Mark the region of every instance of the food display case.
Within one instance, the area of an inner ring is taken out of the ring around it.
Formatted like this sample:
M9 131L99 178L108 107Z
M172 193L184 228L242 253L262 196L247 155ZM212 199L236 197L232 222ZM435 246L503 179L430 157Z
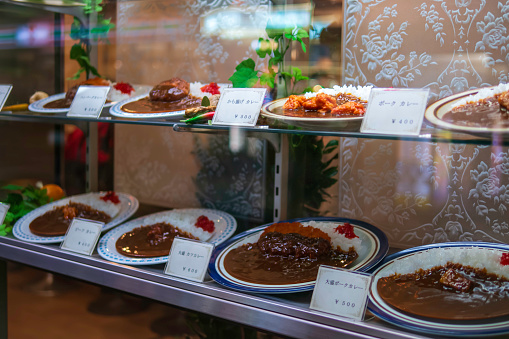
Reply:
M459 258L454 251L467 251L461 258L500 260L504 277L507 252L509 192L509 129L503 84L495 95L488 90L506 82L509 69L508 5L504 3L442 0L412 2L395 0L365 1L129 1L32 1L0 0L0 13L11 14L7 24L1 69L0 83L14 86L0 114L0 181L1 185L39 182L60 184L71 199L92 205L92 200L120 199L112 220L106 220L99 243L92 255L77 254L59 248L64 236L34 228L34 219L69 200L58 200L27 213L0 237L0 308L6 310L6 261L20 263L286 337L305 338L326 336L399 338L502 335L509 332L507 314L457 319L402 311L388 304L376 288L370 288L368 310L362 322L310 308L314 280L275 286L231 277L226 257L238 247L263 237L265 227L280 221L315 227L334 245L334 230L328 233L322 224L351 225L361 242L349 268L373 274L378 283L382 272L428 269ZM118 238L138 227L170 217L174 225L199 216L216 220L214 235L191 232L195 238L215 245L204 283L165 274L166 255L138 258L119 249ZM368 101L370 88L426 88L429 92L418 134L360 132L364 114L377 114ZM240 127L209 123L216 107L211 101L215 85L220 92L231 87L267 88L257 124ZM59 100L65 103L72 87L98 74L118 97L109 96L98 117L68 116L69 107L47 105ZM288 96L308 92L295 102L326 95L357 95L357 110L351 115L305 108L306 116L287 106ZM197 102L147 111L137 106L158 101L155 86L176 88ZM455 107L470 100L497 102L497 113L471 122L469 112L460 120ZM1 312L0 331L7 337L7 312ZM48 93L27 104L35 91ZM429 253L439 253L434 257L422 259Z

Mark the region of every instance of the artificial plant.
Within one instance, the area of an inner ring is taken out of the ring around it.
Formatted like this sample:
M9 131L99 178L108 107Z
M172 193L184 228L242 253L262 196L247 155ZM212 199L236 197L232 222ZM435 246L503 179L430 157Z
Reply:
M310 217L320 215L320 205L330 197L326 190L337 182L336 176L339 170L333 163L338 157L338 153L332 154L338 147L338 140L331 140L325 145L322 137L310 135L291 135L290 163L298 165L290 166L289 175L291 181L303 185L290 185L288 195L291 199L288 210L288 217ZM267 38L259 38L257 53L261 58L269 57L268 64L268 71L264 72L255 69L255 62L250 58L243 61L235 68L235 72L229 79L235 87L252 87L258 84L274 88L276 80L281 78L283 93L278 93L280 97L286 97L292 94L296 94L296 84L301 81L310 79L298 68L292 66L284 68L285 55L293 42L299 43L303 51L307 51L306 45L303 39L310 36L303 28L295 27L277 31L267 30ZM308 86L303 92L311 91ZM327 156L329 160L324 160Z
M262 58L269 56L268 65L268 71L264 72L255 69L255 63L253 59L249 58L244 60L238 64L233 75L229 79L235 88L250 87L254 87L258 82L263 86L268 86L273 89L277 79L281 78L284 83L283 89L284 93L279 93L282 97L286 97L294 92L296 84L301 81L310 79L306 76L302 75L302 71L297 67L290 66L287 70L283 67L286 53L294 41L299 42L303 51L306 52L306 45L302 39L309 37L307 31L297 26L293 28L287 28L282 31L275 31L267 29L267 38L260 37L258 47L256 53Z
M75 17L71 27L70 38L77 41L71 48L70 55L70 59L77 61L80 67L78 70L70 79L78 79L84 71L87 79L92 74L101 78L101 76L95 67L90 63L90 55L92 47L91 41L95 42L102 41L108 42L107 37L110 30L115 26L111 22L111 18L106 19L102 14L98 14L103 10L102 0L84 0L84 6L83 10L89 19L91 15L97 14L97 20L93 27L88 19L89 25L82 23L79 19Z

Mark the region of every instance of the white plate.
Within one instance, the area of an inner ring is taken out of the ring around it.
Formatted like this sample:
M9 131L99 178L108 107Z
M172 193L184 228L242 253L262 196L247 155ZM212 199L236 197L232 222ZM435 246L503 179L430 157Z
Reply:
M378 293L377 288L377 283L380 278L386 275L384 272L392 272L393 267L398 264L398 261L411 260L413 256L419 255L418 260L425 262L421 257L432 253L436 250L445 249L449 251L476 249L480 249L488 252L509 253L509 246L505 244L498 244L478 242L458 242L456 243L441 243L422 246L413 248L396 253L389 256L379 265L373 273L373 281L369 293L370 303L368 308L373 313L380 318L395 325L421 333L425 333L442 336L479 336L484 337L498 334L509 333L509 319L508 317L470 321L453 322L443 321L423 317L413 316L409 313L404 313L391 306L382 299Z
M111 107L109 112L111 115L123 118L144 119L150 119L159 118L172 117L176 118L185 116L185 110L172 111L168 112L152 113L132 113L126 112L122 110L122 106L128 103L147 97L147 94L145 94L120 102ZM218 83L219 89L231 87L231 84Z
M486 135L490 135L494 133L509 133L509 128L505 127L476 127L460 125L442 120L443 116L452 109L455 104L462 99L470 95L475 95L481 89L474 89L444 98L434 103L427 108L425 112L425 117L429 122L442 129L458 131L462 132Z
M246 292L259 293L289 293L306 291L314 289L315 281L301 283L277 285L260 284L244 281L230 275L226 270L224 266L224 261L226 256L230 251L247 243L256 243L264 229L273 224L267 224L245 232L238 235L233 238L227 243L215 249L209 265L209 273L212 278L220 284L230 288ZM361 249L358 250L358 257L348 269L360 271L366 271L377 263L382 260L389 248L387 238L383 232L377 228L367 223L360 221L346 218L324 217L316 218L300 218L287 221L288 222L307 222L311 221L326 222L336 225L347 222L351 224L354 228L355 233L362 241Z
M69 110L69 108L44 108L44 104L45 105L49 102L65 98L65 93L58 93L60 94L55 94L48 97L44 99L39 100L33 103L28 106L28 110L33 112L40 113L54 114L55 113L67 113ZM146 86L135 86L137 92L147 92L151 89ZM105 103L103 107L110 107L117 103L115 102L110 102Z
M144 222L148 218L152 219L155 216L163 216L173 214L189 214L198 216L203 215L207 216L210 220L214 221L215 230L212 236L207 242L217 245L225 241L235 232L237 224L235 219L229 214L221 211L210 209L175 209L177 210L166 211L148 215L138 218L118 227L104 235L99 242L97 250L100 256L107 260L123 264L136 265L148 265L166 263L168 259L168 256L145 258L128 257L117 252L115 245L117 241L123 234L132 230L137 227L148 225Z
M88 193L69 197L44 205L32 211L17 221L12 230L15 237L21 240L36 243L58 243L63 241L64 236L53 236L45 237L36 235L31 232L29 226L34 219L53 209L54 206L63 202L67 202L74 198L89 195L97 195L98 197L105 194L107 192L97 192L95 193ZM108 223L104 225L103 230L104 231L108 230L122 223L134 214L138 208L139 204L137 199L133 196L128 194L116 192L120 201L120 209L116 216Z
M59 100L65 98L66 93L60 93L58 94L52 95L44 99L39 100L29 105L28 109L33 112L42 113L47 113L51 114L56 113L64 113L68 112L69 108L53 108L55 109L44 108L43 106L50 102L57 100Z
M359 117L341 117L319 118L296 117L283 115L280 111L288 98L282 98L265 104L262 108L261 114L266 117L279 120L291 125L308 128L316 128L320 129L327 128L333 128L345 130L352 130L359 129L363 119L363 116Z

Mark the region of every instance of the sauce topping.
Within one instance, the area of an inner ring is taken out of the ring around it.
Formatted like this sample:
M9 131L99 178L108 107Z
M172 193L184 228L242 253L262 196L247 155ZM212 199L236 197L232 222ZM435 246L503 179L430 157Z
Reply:
M201 106L202 99L192 96L188 96L180 100L167 102L161 101L151 101L148 97L142 98L138 100L127 103L121 106L121 110L122 110L128 113L136 113L140 114L147 113L157 113L177 111L184 110L190 108Z
M478 269L460 264L448 263L447 265L439 266L426 270L419 270L413 273L400 275L396 274L379 279L377 285L378 294L390 305L402 311L418 316L448 320L465 320L482 319L509 315L509 280L495 274L487 273L486 269Z
M85 204L77 203L71 201L66 205L57 207L34 219L29 226L31 232L40 236L56 236L65 235L69 226L71 223L73 218L83 218L108 223L112 218L107 214L101 211L99 211Z
M187 232L185 232L170 224L162 222L147 226L138 227L122 235L116 242L116 248L118 252L124 255L132 257L151 257L164 256L169 254L174 238L178 236L185 238L193 239L197 240L198 238Z
M327 108L307 109L301 105L293 109L289 109L281 107L278 107L274 109L273 113L287 116L313 118L333 118L344 117L346 118L363 116L365 112L365 107L367 106L367 102L358 97L352 95L339 93L335 98L337 105L333 108Z
M494 128L509 128L509 116L506 108L500 105L499 101L494 96L474 103L469 103L455 108L446 113L442 116L442 120L460 126Z
M316 280L319 266L323 264L336 267L347 267L359 256L353 248L346 252L331 248L330 242L320 237L308 237L295 233L268 232L261 237L257 243L248 243L232 250L225 256L224 267L229 274L236 278L247 282L268 285L291 284L308 282Z

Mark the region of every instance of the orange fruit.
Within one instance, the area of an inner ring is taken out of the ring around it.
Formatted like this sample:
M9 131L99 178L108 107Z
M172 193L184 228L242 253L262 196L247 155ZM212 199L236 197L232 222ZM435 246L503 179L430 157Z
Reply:
M42 189L46 189L46 190L48 197L55 201L56 200L58 200L64 197L66 195L65 194L62 188L59 186L55 184L47 184L42 187Z

